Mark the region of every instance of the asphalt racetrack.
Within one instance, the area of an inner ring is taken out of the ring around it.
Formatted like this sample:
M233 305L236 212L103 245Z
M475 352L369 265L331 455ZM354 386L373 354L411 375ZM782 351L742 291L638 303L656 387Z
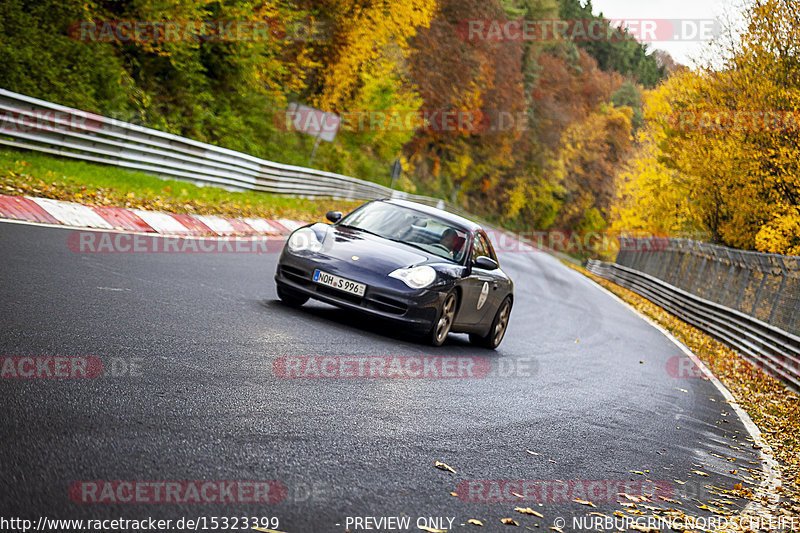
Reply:
M71 229L0 222L0 355L11 360L0 381L1 517L84 519L148 518L177 520L202 518L210 531L212 517L278 518L265 528L285 532L418 531L419 524L456 531L472 529L468 519L482 520L485 531L506 531L500 519L510 517L530 529L578 531L572 519L621 509L616 487L651 495L651 506L710 516L696 506L716 497L706 486L733 488L732 466L759 468L745 428L712 382L676 373L685 356L674 343L587 279L544 253L504 253L500 265L515 281L515 303L506 339L495 353L469 345L466 335L452 335L442 348L432 348L406 336L403 331L313 301L296 310L278 302L273 279L277 253L73 253L66 244ZM23 357L77 358L103 363L98 377L26 379L10 375ZM308 370L308 362L349 357L349 371L358 375L358 361L430 365L425 376L346 377L347 369ZM393 527L403 522L369 522L389 517L408 518L408 528ZM545 518L514 512L516 505L533 508ZM191 487L210 490L201 503L190 494ZM516 501L524 486L539 491ZM448 464L456 473L434 467L436 460ZM169 482L177 482L171 498L165 490ZM572 500L593 501L593 507Z

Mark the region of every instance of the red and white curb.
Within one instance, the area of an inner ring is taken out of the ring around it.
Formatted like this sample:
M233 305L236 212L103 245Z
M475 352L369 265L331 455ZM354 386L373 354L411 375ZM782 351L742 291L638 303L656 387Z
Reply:
M184 236L263 236L278 237L287 235L306 223L285 219L274 220L259 218L234 218L211 215L180 214L105 206L89 206L72 202L33 197L0 195L0 218L48 224L59 224L73 227Z

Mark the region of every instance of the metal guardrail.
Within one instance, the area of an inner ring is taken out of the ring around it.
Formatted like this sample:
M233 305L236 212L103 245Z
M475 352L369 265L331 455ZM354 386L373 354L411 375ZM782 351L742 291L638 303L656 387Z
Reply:
M153 129L82 111L0 89L0 144L13 148L36 151L88 162L106 164L144 172L167 178L241 191L248 190L308 198L329 198L351 200L370 200L390 197L406 199L438 207L465 216L470 216L459 208L439 199L397 191L375 183L339 174L278 163Z
M651 275L695 295L751 316L795 335L800 335L800 257L739 250L713 244L684 239L651 237L645 238L620 238L620 251L616 258L616 263Z
M0 145L141 171L168 178L236 190L248 190L311 198L328 198L354 200L369 200L390 197L408 199L474 218L459 208L438 199L396 191L378 184L343 175L273 162L242 153L160 131L93 114L0 89ZM637 247L622 246L617 265L590 261L589 270L637 292L690 323L710 333L737 349L750 361L800 389L800 338L739 311L705 299L631 267L649 270L657 268L662 275L675 271L673 260L653 263L654 254L645 255L626 252ZM689 267L683 264L684 255L701 256L706 260L719 256L714 249L670 242L677 260L677 277L696 288L705 288L700 279L706 263L693 278L685 272L694 272L694 257ZM760 260L761 281L750 310L754 316L768 277L766 271L778 264L782 273L787 272L786 264ZM744 255L734 260L728 251L730 269L723 297L728 294L734 267L747 272L747 281L751 278ZM769 313L770 321L775 317L780 294L786 284L784 277ZM788 319L793 326L798 308L793 299L790 303L793 310ZM736 296L736 307L742 301L744 292ZM800 300L795 291L789 290L796 300Z
M753 365L780 379L796 390L800 391L800 337L794 335L739 311L721 305L685 291L651 275L623 265L590 260L587 266L589 272L612 281L639 294L690 324L708 333L736 350Z

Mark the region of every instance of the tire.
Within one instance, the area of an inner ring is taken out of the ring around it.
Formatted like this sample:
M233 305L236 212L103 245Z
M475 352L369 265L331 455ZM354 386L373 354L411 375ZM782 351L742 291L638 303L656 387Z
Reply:
M308 301L309 297L282 286L278 285L276 290L281 301L287 305L294 307L299 307Z
M482 336L475 334L470 334L469 338L472 343L478 346L493 350L499 346L505 336L512 306L511 298L507 296L501 304L495 316L488 334L486 336Z
M434 323L429 336L429 340L430 344L437 347L443 345L452 327L454 321L458 303L455 291L447 294L442 305L439 315Z

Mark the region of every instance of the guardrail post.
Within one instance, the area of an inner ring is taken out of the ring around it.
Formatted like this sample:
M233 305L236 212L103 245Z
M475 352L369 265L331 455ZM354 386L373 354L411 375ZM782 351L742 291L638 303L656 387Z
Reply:
M719 302L720 304L725 305L725 299L727 295L732 277L734 273L735 266L731 255L728 249L724 249L725 253L729 267L729 271L724 284L722 294L720 295Z
M685 274L679 282L679 287L684 289L688 289L689 284L689 280L691 276L691 272L696 258L694 250L690 252L691 259L687 268Z
M632 238L628 240L633 246L633 252L631 252L631 264L627 266L629 266L632 268L636 268L638 269L641 251L640 249L639 240L635 238Z
M706 297L710 299L714 300L713 296L714 296L713 292L715 287L716 287L719 274L719 270L721 265L721 262L715 253L714 262L714 269L711 282L708 285L708 289L706 292Z
M669 282L677 287L679 281L681 268L684 259L686 254L681 250L676 250L676 254L678 258L677 264L675 268L674 267L674 272L672 278Z
M662 260L663 266L662 271L658 277L663 280L666 280L668 275L671 271L671 267L674 262L678 254L669 247L667 251L668 254L666 260Z
M740 308L740 304L744 295L745 291L749 284L752 274L752 270L748 268L746 277L737 297L736 302L733 308L737 310L741 310Z
M790 319L789 324L787 331L791 332L793 331L798 318L800 315L800 297L798 297L792 315Z
M760 300L763 289L766 283L767 277L767 272L761 270L762 278L760 284L755 297L753 305L749 314L752 316L756 316L755 314L757 310L758 304Z
M699 295L700 293L702 276L708 261L707 257L703 256L701 260L702 262L699 269L697 274L692 288L692 292Z
M784 289L787 276L787 273L785 265L783 261L780 257L777 257L778 262L781 269L781 281L777 292L771 306L768 322L772 324L774 319L775 312L778 306L779 301Z

